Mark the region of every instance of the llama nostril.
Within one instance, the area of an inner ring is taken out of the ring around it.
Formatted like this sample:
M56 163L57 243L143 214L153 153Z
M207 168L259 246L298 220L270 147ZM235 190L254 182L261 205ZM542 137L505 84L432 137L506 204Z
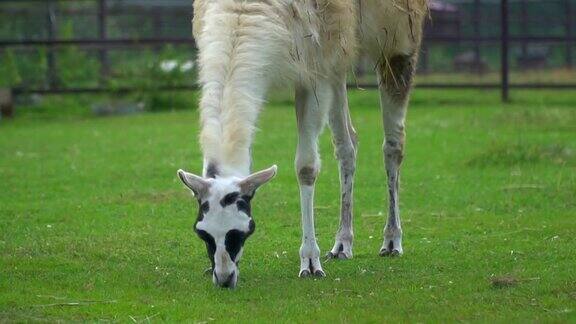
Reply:
M234 288L234 278L235 272L233 271L228 277L225 282L221 283L221 286L225 288Z

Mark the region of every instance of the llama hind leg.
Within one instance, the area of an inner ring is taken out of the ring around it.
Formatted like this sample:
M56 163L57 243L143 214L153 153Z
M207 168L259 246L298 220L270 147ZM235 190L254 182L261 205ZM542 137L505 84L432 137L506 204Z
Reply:
M400 168L404 154L405 130L405 120L410 89L416 59L414 55L403 55L399 54L385 59L386 63L378 68L380 95L385 136L383 148L386 172L388 180L389 202L389 215L384 231L384 241L380 252L381 256L395 256L403 254L402 241L402 232L399 205L399 188Z
M329 123L333 136L333 142L336 156L339 162L339 166L341 193L340 218L340 224L332 250L326 255L330 258L349 259L353 256L352 250L353 236L353 192L354 176L356 164L356 135L350 119L345 80L333 86L333 100L329 114Z

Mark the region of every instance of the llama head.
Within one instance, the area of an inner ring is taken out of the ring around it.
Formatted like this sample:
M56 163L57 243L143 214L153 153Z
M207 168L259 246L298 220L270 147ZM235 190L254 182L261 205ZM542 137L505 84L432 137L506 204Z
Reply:
M204 178L178 169L178 175L181 180L193 193L199 204L199 211L194 229L197 234L205 243L212 267L212 276L214 284L223 287L234 288L237 283L239 272L238 265L242 254L245 241L255 231L255 225L251 212L251 201L257 189L275 176L277 169L276 165L272 167L253 174L245 178L227 177Z

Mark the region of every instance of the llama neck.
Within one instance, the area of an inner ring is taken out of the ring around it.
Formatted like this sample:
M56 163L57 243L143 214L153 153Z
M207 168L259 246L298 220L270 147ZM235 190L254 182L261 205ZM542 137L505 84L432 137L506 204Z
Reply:
M263 102L264 86L244 79L241 74L224 82L216 81L204 83L200 106L201 112L201 129L200 140L204 155L204 176L211 176L216 175L224 177L234 176L239 177L244 177L250 174L251 162L251 147L258 113Z
M272 68L278 62L273 62L271 58L278 57L274 52L278 46L270 46L271 29L275 28L276 24L271 24L269 28L262 28L261 23L248 23L235 11L226 6L237 4L214 1L206 12L205 25L197 40L200 50L198 59L200 68L199 79L202 89L202 95L200 103L201 117L201 129L200 140L204 155L205 173L209 171L209 166L214 164L219 176L235 176L242 177L250 174L251 156L251 146L259 110L263 104Z

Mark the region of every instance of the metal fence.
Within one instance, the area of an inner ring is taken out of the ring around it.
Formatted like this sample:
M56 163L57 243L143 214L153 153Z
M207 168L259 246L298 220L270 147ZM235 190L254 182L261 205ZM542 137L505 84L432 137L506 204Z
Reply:
M193 66L195 52L190 23L192 12L191 0L170 0L158 1L136 0L0 0L0 87L11 88L14 95L29 94L117 92L127 92L152 87L159 90L177 90L196 89L193 70L183 68ZM576 0L457 0L437 1L431 0L431 18L427 26L422 51L417 87L430 88L469 88L500 89L503 100L508 100L510 88L551 89L576 89L576 74L573 69L576 40ZM358 68L358 78L352 85L367 88L376 87L375 80ZM542 81L538 76L549 74L549 79Z

